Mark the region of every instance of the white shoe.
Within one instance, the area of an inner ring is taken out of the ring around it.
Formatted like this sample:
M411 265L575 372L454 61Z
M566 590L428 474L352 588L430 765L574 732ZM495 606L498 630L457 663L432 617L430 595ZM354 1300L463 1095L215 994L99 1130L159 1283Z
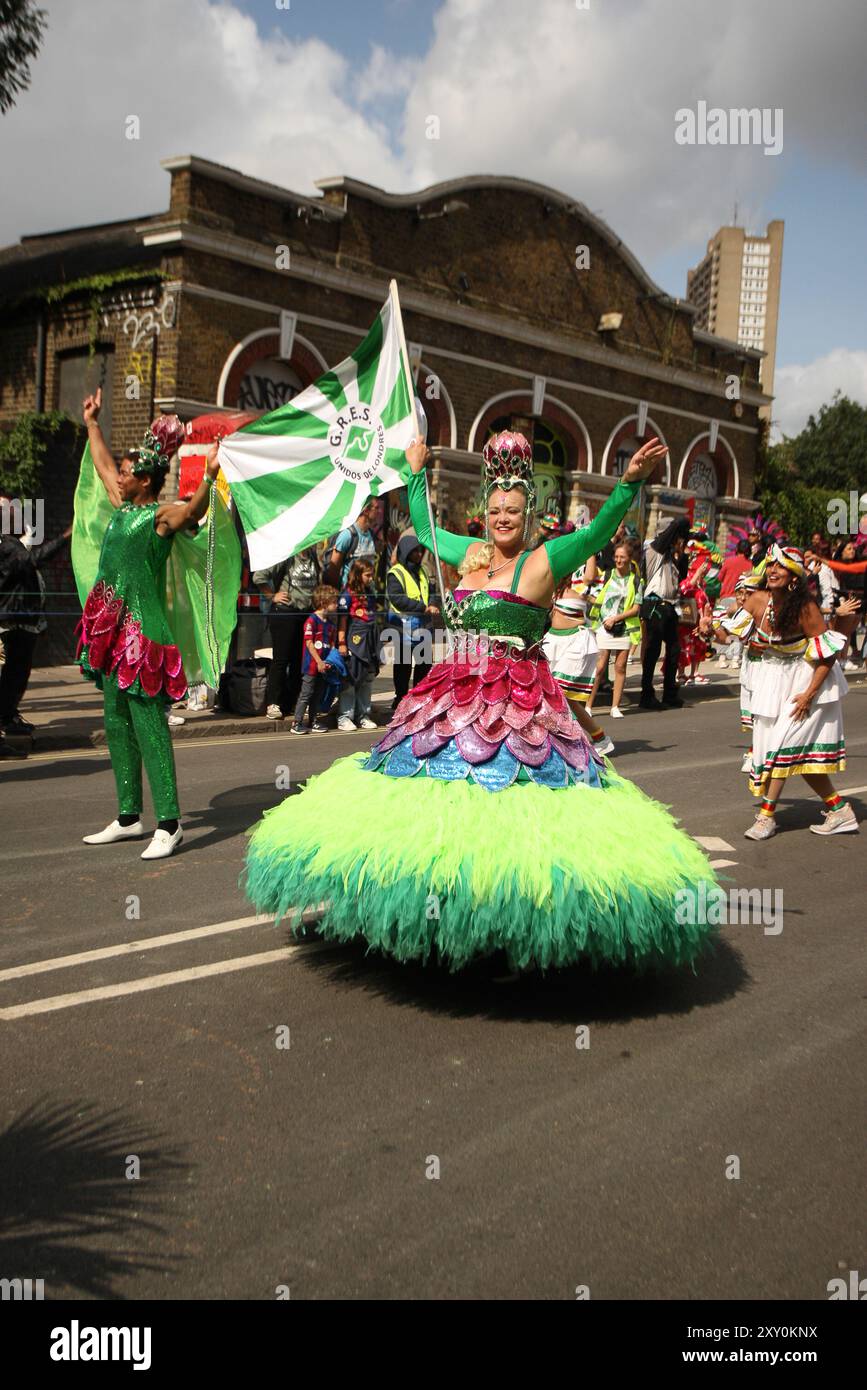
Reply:
M842 833L857 833L859 828L857 820L850 805L845 803L834 811L824 811L824 822L820 825L813 825L809 827L812 833L824 836Z
M862 671L862 666L858 663L855 662L850 659L845 662L843 666L843 671L849 673L856 673Z
M144 826L140 819L128 826L122 826L116 819L102 831L83 837L83 842L87 844L98 845L111 843L127 839L140 837L144 832Z
M618 706L611 705L610 713L610 717L615 718L622 718L624 717L623 713Z
M593 708L588 704L584 705L584 710L587 715L592 716L593 714Z
M337 725L338 731L355 731L358 727L350 717L346 716L338 717Z
M170 856L183 839L183 828L179 825L177 830L173 834L165 830L157 829L147 849L142 853L141 858L147 860Z
M284 716L279 705L272 704L267 707L266 716L268 719L277 720L282 720Z
M741 770L741 774L751 774L752 770L752 756L750 752L746 752L742 761Z
M167 716L168 726L172 728L181 726L185 724L185 720L182 716L172 713Z
M375 730L378 726L374 720L365 717L360 722L358 727L363 730Z
M756 818L754 823L744 834L745 838L759 841L769 839L777 833L777 826L775 818L759 814Z
M604 756L610 756L614 751L615 745L610 736L606 736L605 738L596 742L592 745L596 752Z

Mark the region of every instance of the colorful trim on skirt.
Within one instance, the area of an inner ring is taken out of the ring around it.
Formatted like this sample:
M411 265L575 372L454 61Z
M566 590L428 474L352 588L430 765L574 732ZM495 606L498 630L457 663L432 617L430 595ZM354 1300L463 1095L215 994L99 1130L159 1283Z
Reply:
M750 791L757 796L762 795L771 777L783 779L803 774L828 775L844 772L846 766L845 739L833 743L786 747L765 755L761 768L757 769L754 764L750 777Z

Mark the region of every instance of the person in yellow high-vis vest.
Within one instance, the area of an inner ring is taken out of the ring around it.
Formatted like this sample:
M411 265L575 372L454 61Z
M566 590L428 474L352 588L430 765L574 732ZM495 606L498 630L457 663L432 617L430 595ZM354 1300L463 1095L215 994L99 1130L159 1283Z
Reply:
M640 640L639 610L643 597L643 585L627 545L621 544L616 547L614 554L614 567L609 573L601 575L601 586L596 595L590 610L590 621L596 633L599 655L595 680L585 711L590 714L600 686L607 672L611 651L616 652L611 711L612 718L622 717L620 702L625 683L629 648ZM585 577L592 582L593 576L585 571Z
M386 578L386 593L389 621L400 632L400 643L394 666L394 694L393 710L408 691L411 677L414 687L426 675L432 663L432 620L441 610L430 602L430 581L422 566L423 548L414 532L407 532L398 543L396 563L389 568Z

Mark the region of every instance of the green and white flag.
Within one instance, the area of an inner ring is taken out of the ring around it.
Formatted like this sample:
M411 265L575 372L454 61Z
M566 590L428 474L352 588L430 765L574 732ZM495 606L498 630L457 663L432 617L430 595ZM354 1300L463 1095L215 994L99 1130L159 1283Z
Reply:
M396 285L392 282L389 296L367 336L352 355L287 403L221 440L219 459L245 530L252 569L266 568L351 524L367 499L402 485L398 470L403 465L405 448L419 434Z

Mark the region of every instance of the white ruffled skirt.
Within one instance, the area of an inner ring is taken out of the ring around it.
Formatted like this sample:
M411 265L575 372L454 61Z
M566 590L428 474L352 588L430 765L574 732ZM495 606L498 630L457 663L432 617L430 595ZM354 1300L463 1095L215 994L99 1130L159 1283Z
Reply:
M810 686L815 667L802 657L788 658L766 654L759 660L745 661L743 686L746 706L751 714L753 739L750 789L756 795L763 795L771 778L786 778L800 774L838 773L845 769L845 745L841 700L849 688L836 661L831 667L806 719L797 722L792 711L792 700Z

